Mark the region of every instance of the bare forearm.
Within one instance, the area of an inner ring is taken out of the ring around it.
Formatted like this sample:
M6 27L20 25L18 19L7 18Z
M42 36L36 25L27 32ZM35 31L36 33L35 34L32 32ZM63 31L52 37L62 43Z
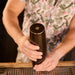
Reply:
M16 43L18 43L18 39L22 37L23 35L21 29L20 29L18 20L17 16L12 13L7 12L3 14L3 22L6 29L9 35L13 38Z
M57 55L58 53L58 57L59 59L67 53L73 48L75 47L75 29L72 30L71 29L62 41L57 47L54 51Z

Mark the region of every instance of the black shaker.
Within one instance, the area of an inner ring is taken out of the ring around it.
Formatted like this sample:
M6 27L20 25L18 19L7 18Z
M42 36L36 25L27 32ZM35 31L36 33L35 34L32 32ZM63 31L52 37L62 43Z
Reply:
M35 61L33 61L33 67L35 64L39 64L43 62L44 61L47 54L47 48L46 44L47 46L46 41L45 29L43 25L38 23L34 23L36 24L31 25L30 30L30 42L35 45L38 45L40 48L41 49L36 51L40 51L43 52L42 59L38 59L35 63Z

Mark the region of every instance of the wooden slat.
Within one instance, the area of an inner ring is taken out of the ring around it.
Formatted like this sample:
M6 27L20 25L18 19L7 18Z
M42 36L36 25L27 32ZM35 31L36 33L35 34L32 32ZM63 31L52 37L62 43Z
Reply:
M10 68L8 67L17 68L23 68L27 67L25 68L32 67L32 63L31 62L29 63L0 63L0 68Z
M60 61L57 66L75 66L75 61Z
M23 68L27 67L25 68L29 67L33 67L32 63L31 62L29 63L0 63L0 68L6 68L10 67L15 68ZM75 61L61 61L63 62L59 62L57 66L75 66Z
M75 75L75 67L72 67L72 74Z

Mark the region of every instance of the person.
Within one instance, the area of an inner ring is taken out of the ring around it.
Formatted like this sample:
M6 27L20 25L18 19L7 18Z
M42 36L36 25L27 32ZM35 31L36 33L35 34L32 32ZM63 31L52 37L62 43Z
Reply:
M37 52L37 51L39 48L39 46L36 46L30 43L28 39L29 39L29 30L30 26L34 23L40 23L44 25L46 33L47 43L47 48L48 52L45 61L38 65L33 66L35 67L33 68L37 71L50 71L54 69L57 65L60 59L65 57L62 57L71 50L74 46L75 48L75 4L74 6L75 1L73 0L8 0L8 1L3 12L3 22L6 29L9 35L11 36L18 46L18 50L19 54L18 52L17 62L30 62L30 60L35 61L37 61L37 59L41 59L42 57L42 52ZM19 26L18 17L18 16L25 8L24 17L23 26L22 32Z

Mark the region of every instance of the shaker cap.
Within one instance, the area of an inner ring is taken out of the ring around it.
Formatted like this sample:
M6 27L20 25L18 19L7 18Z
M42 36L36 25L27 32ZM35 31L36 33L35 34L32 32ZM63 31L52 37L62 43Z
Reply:
M39 23L37 23L33 24L30 28L30 32L34 34L40 34L45 31L44 28L44 26L43 25Z

